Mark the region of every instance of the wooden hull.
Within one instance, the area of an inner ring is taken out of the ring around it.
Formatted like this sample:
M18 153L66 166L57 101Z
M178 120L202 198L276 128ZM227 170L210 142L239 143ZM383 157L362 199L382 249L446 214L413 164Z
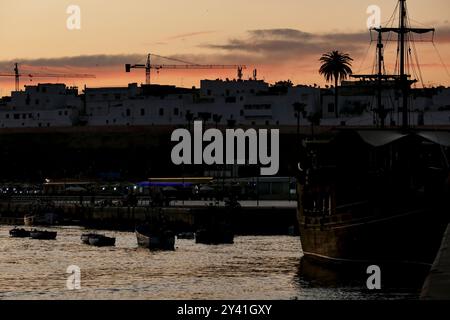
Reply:
M364 273L350 278L367 279L366 268L375 265L381 268L384 276L388 273L397 278L411 270L418 270L422 275L429 271L440 245L442 235L448 222L450 185L447 157L441 145L422 138L429 133L412 130L405 131L391 130L343 130L330 140L305 142L306 147L301 150L297 180L298 221L302 248L304 255L309 261L345 271L355 266L354 271ZM412 275L411 279L421 279ZM308 268L315 273L314 268ZM447 136L445 132L440 133Z
M327 222L322 218L306 218L299 217L300 223L300 236L304 255L319 262L339 264L352 263L376 264L389 263L403 263L430 266L437 252L445 224L432 216L433 212L422 210L417 210L378 217L368 217L361 219L345 219L338 221L340 216L334 217L334 222Z

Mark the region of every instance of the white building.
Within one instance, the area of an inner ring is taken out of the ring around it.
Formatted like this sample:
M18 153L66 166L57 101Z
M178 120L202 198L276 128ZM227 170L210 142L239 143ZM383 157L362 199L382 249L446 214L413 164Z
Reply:
M78 95L78 88L69 88L62 84L39 84L36 86L25 86L25 91L12 92L11 99L2 105L0 103L0 128L7 128L38 127L62 127L73 126L77 122L79 113L82 109L82 101Z
M298 102L305 103L307 114L317 111L320 99L320 89L304 86L271 86L263 81L253 80L240 81L236 80L202 80L200 89L187 89L170 86L144 86L138 87L135 83L123 88L90 88L85 90L86 98L88 124L94 126L117 125L185 125L188 121L186 115L192 113L194 119L202 119L210 124L225 125L296 125L295 112L292 104Z
M174 86L130 84L126 87L85 88L84 95L78 95L78 88L69 88L62 84L40 84L36 86L26 86L24 91L13 92L11 97L0 98L0 128L51 127L64 127L80 125L99 126L184 126L193 121L199 119L210 125L227 126L295 126L297 121L293 105L300 102L306 107L303 116L321 115L320 126L372 126L379 121L375 115L377 106L376 86L361 82L345 82L339 89L339 118L335 116L334 88L323 89L309 86L295 86L288 82L282 82L272 85L260 80L202 80L199 88L179 88ZM414 125L450 125L450 88L432 88L412 90L411 101L410 123ZM401 94L393 88L382 92L382 103L385 109L389 111L385 125L401 125ZM301 126L309 125L309 121L301 118Z

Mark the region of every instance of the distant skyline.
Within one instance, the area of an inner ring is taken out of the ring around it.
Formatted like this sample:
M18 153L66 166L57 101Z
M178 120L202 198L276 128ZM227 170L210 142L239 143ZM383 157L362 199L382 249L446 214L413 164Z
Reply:
M119 86L134 82L141 83L145 81L144 70L134 70L129 75L124 72L124 63L144 63L147 52L200 63L229 64L244 64L248 66L243 77L250 77L254 68L258 69L258 77L269 82L289 79L296 84L326 84L317 71L321 54L334 49L349 53L354 59L353 70L357 73L370 73L374 59L375 45L370 46L370 36L366 26L368 15L366 10L369 5L380 5L383 22L389 20L396 5L397 0L357 0L325 1L287 0L240 1L198 0L193 1L133 0L124 1L112 0L2 0L0 4L0 72L12 72L14 61L20 62L23 70L29 72L44 72L89 73L97 75L97 79L35 79L31 82L26 78L21 78L21 85L56 81L79 86ZM435 43L440 57L432 43L416 43L425 85L450 85L450 2L446 0L408 0L409 14L416 26L436 27ZM188 87L199 86L200 80L206 78L236 78L236 70L162 71L152 73L152 83L171 84ZM70 30L65 26L68 15L65 10L71 5L78 5L81 10L81 30ZM0 95L8 95L14 87L14 78L0 78ZM387 49L386 61L388 70L392 70L395 63L395 43L391 43ZM441 57L447 66L447 70L442 66Z

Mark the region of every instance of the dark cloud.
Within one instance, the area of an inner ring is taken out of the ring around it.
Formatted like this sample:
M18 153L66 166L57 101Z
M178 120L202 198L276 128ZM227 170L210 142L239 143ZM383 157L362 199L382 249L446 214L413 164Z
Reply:
M316 34L309 33L294 29L263 29L248 31L246 36L242 38L233 38L222 44L205 44L203 47L214 50L237 54L246 54L254 57L257 62L269 59L287 60L307 58L309 59L314 56L319 57L321 54L330 50L340 50L355 55L361 54L368 45L371 39L369 32L354 33ZM276 61L271 62L276 64Z
M349 53L352 56L358 58L366 52L371 41L376 39L376 35L372 34L368 31L349 33L335 32L337 33L314 34L295 29L262 29L248 31L244 37L238 38L233 38L224 43L218 44L204 44L202 47L217 51L222 55L229 56L235 55L241 57L244 55L252 60L256 63L261 63L270 61L273 63L289 62L293 60L306 59L313 62L325 52L332 50L337 50ZM436 43L446 44L450 42L450 27L441 26L437 28L434 39ZM430 41L433 39L431 34L424 35L415 35L417 40ZM390 37L395 39L396 35Z
M107 67L120 65L128 63L143 63L145 60L145 55L133 54L127 54L123 55L83 55L70 57L50 58L26 59L19 59L7 61L0 61L0 70L4 71L11 69L14 63L17 62L23 65L29 65L35 67L78 67L82 68L101 67Z
M270 38L275 38L280 37L278 38L293 39L310 39L314 36L310 33L302 32L302 31L294 29L289 29L283 28L285 29L268 29L252 30L248 31L249 34L255 37Z

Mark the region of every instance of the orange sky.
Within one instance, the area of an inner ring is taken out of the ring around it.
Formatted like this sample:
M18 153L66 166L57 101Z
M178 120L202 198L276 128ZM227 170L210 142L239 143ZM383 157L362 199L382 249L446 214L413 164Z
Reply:
M248 69L244 74L247 78L256 67L259 77L270 82L289 79L295 83L324 85L324 80L317 74L318 59L323 52L336 49L350 53L355 59L353 66L355 72L370 72L374 57L374 44L369 49L370 37L366 29L367 7L374 4L381 6L382 22L390 19L397 0L325 0L321 1L291 0L250 0L246 1L230 0L225 1L217 0L130 0L126 2L119 0L1 0L0 5L0 72L11 72L14 60L21 63L23 72L45 72L91 73L96 75L97 79L35 79L31 82L26 78L22 78L22 84L57 81L79 86L112 86L125 85L130 82L144 82L144 70L135 70L130 74L124 74L124 63L144 63L147 52L179 58L197 63L232 64L246 64ZM437 30L435 42L439 55L432 43L417 44L425 85L450 85L450 4L449 0L407 0L412 23L418 26L434 26ZM236 70L164 71L152 74L152 83L198 86L201 78L236 78ZM81 13L81 30L68 30L66 26L67 15L66 10L70 4L80 5ZM0 78L0 95L7 95L14 85L13 78ZM387 49L388 70L393 69L395 48L392 42ZM158 59L158 63L172 63ZM447 71L443 66L441 59L447 66Z

